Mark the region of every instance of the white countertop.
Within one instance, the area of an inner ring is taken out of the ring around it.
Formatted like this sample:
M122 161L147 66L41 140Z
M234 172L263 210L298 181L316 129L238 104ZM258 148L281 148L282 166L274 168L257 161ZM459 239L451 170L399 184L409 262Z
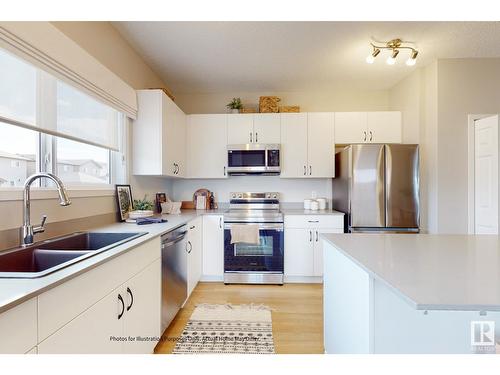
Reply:
M495 235L439 235L417 234L323 234L322 237L378 280L387 285L418 310L451 310L500 311L500 237ZM328 264L324 266L327 273Z

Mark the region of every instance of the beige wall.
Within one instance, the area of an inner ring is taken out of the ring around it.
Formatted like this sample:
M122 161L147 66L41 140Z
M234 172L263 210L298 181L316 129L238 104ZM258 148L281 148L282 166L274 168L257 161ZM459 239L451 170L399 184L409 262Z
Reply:
M439 231L445 233L467 233L468 209L467 205L468 193L467 151L468 143L467 134L468 114L491 114L500 113L500 59L491 59L446 59L438 61L438 172L438 208L439 216L438 223Z
M258 104L259 96L270 95L280 96L282 105L299 105L303 112L312 111L365 111L387 110L389 105L389 92L384 90L380 91L364 91L333 88L329 91L303 92L240 92L218 93L196 94L186 94L176 93L176 102L184 112L189 114L196 113L226 113L228 109L224 106L234 97L240 97L244 105L257 108Z

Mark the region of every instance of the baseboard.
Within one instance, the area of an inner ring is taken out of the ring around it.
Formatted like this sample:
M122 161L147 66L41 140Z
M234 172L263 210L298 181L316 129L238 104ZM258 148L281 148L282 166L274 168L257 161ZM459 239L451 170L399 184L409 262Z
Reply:
M315 277L301 276L289 276L285 275L284 280L285 283L323 283L323 277L319 276Z

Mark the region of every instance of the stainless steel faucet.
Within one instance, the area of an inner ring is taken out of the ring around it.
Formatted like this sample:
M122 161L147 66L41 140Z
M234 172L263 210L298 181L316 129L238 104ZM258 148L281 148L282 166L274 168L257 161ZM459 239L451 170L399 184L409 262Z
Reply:
M67 206L71 204L71 202L68 196L65 188L61 180L53 174L49 173L36 173L27 178L24 184L23 199L23 225L20 230L21 246L24 246L32 244L34 235L45 231L45 224L47 217L46 215L42 215L42 223L38 226L32 226L30 222L30 189L31 185L36 179L47 178L51 180L55 183L59 196L61 206Z

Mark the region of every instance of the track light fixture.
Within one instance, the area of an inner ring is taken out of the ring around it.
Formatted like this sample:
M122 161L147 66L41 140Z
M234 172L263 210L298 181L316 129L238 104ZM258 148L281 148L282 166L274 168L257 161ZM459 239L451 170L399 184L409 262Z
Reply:
M386 59L387 64L392 65L396 64L396 59L401 49L406 49L411 51L410 56L406 62L406 65L411 66L415 65L418 51L412 47L402 44L408 44L400 39L394 39L383 45L376 45L373 43L371 43L373 50L371 54L367 56L366 61L367 63L372 64L375 60L376 57L380 54L381 50L391 50L391 55Z

